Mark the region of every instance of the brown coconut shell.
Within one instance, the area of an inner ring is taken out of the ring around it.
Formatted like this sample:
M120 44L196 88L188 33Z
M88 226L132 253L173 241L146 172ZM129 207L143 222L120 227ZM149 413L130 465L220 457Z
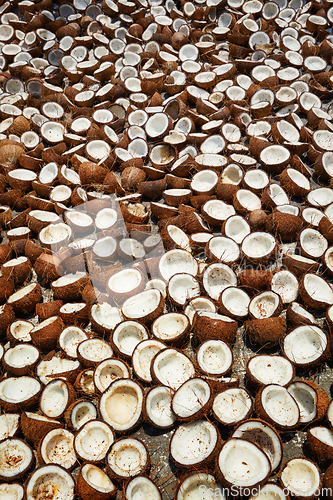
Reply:
M104 491L100 491L94 488L88 483L85 480L82 474L82 468L87 464L83 463L78 473L76 480L76 490L79 496L83 500L108 500L116 495L117 489L114 485L114 489L108 493Z
M295 259L293 255L285 254L283 257L282 262L285 267L294 274L299 277L306 273L311 272L315 272L319 269L320 263L313 260L309 258L310 262L306 262Z
M62 300L52 300L54 301L40 303L36 305L36 314L38 315L40 322L41 322L53 316L58 316L60 307L64 304Z
M36 419L29 415L25 411L21 415L20 423L23 434L26 440L36 446L43 437L50 431L54 429L61 428L63 424L53 419L43 420ZM37 413L36 416L40 416Z
M245 322L245 330L249 337L251 343L259 345L263 347L272 347L277 345L281 340L286 333L287 329L287 325L285 319L281 317L273 317L271 318L256 319L250 320Z
M234 342L236 337L238 325L237 321L227 321L223 320L223 316L221 316L221 319L217 318L210 318L206 316L195 313L192 329L193 329L193 335L196 342L200 344L207 340L213 340L215 339L222 340L228 344L228 345L232 345Z
M80 179L82 185L103 184L104 179L109 171L105 168L92 162L87 161L82 163L79 170Z
M59 258L54 255L44 252L37 258L34 264L34 268L37 275L41 282L45 284L49 284L50 282L54 281L60 277L62 273L61 272L62 270L60 266L61 262Z
M313 324L310 319L295 312L292 308L292 303L290 303L287 308L286 312L286 316L289 326L289 324L294 328L305 325Z
M313 298L306 290L304 286L304 282L305 274L300 278L299 283L299 294L304 303L309 307L313 309L324 309L327 307L327 303L319 301ZM312 273L307 273L310 274Z
M300 217L290 214L283 213L278 211L276 211L271 214L267 216L265 220L265 224L267 231L279 238L284 242L289 242L293 241L302 228L303 224L302 220Z
M15 284L21 284L29 277L32 268L30 260L28 259L24 262L13 266L9 266L1 265L1 271L3 278L8 281L14 280Z
M311 433L311 429L308 429L307 434L307 440L306 442L309 448L312 455L316 462L322 465L324 464L328 464L333 462L333 447L317 438ZM322 426L324 430L327 428Z
M266 269L255 269L249 268L251 269L245 269L238 274L238 279L241 286L249 293L256 293L269 289L271 282L272 276L272 272Z
M89 277L86 275L80 278L76 281L62 286L54 286L53 281L51 284L51 288L56 298L62 300L66 302L74 302L80 300L82 296L82 292L85 287L88 283Z
M54 349L56 346L61 333L65 326L63 322L59 316L54 316L52 322L50 322L50 317L40 323L40 324L36 326L42 326L42 327L37 330L33 329L30 333L32 340L35 345L41 349L46 350ZM44 327L43 324L46 320L48 324L47 323Z
M333 243L333 223L325 216L320 219L318 228L320 232L328 241L331 246Z
M11 294L14 293L15 287L14 281L13 278L10 278L0 277L0 304L1 304L5 303Z
M34 283L34 288L22 297L19 298L9 304L15 309L13 310L19 314L29 314L34 312L36 305L41 301L42 297L42 291L39 283Z

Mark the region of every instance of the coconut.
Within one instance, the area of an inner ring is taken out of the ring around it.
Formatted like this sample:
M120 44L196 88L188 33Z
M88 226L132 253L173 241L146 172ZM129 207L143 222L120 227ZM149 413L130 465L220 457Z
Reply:
M143 290L145 283L144 275L137 269L131 268L126 268L116 273L111 276L107 283L107 289L109 296L113 298L117 304L121 304L134 295L138 294Z
M51 487L51 491L57 491L58 498L62 500L66 499L70 500L74 500L74 491L75 483L73 477L66 470L59 466L51 464L53 465L47 465L37 468L30 476L27 482L25 490L26 500L34 500L36 497L36 491L48 491Z
M75 380L74 385L75 390L80 393L84 394L86 396L92 396L96 394L96 388L94 382L94 370L90 369L86 369L78 373Z
M171 312L160 316L160 317L155 320L151 326L151 330L154 337L166 343L175 346L179 346L186 342L190 329L190 323L189 318L184 314L175 312Z
M112 348L109 343L102 339L95 337L89 338L79 343L77 347L77 355L79 360L83 366L88 367L94 367L98 363L108 358L112 357L113 353Z
M194 376L194 366L187 356L181 352L175 349L167 348L157 353L153 359L151 365L151 375L153 380L157 383L176 389L185 382Z
M10 296L7 302L7 304L12 306L15 311L25 314L31 313L35 308L36 304L40 302L41 298L41 286L37 283L34 283L22 288Z
M289 242L294 239L295 235L299 233L302 227L302 220L298 216L286 213L283 213L279 211L276 211L266 217L265 221L266 229L284 242Z
M12 500L10 499L14 498L17 500L23 500L24 493L24 489L23 488L20 484L16 483L3 483L0 487L0 492L4 499L5 500Z
M287 319L290 324L294 327L305 325L313 324L316 322L315 317L300 305L296 301L289 304L287 311Z
M92 325L96 330L97 332L102 334L109 333L123 320L123 316L121 312L118 307L113 307L109 304L105 302L101 303L95 304L91 307L91 313L90 311Z
M246 372L250 382L257 386L265 386L271 384L286 386L294 379L295 371L293 364L287 359L281 356L263 355L259 355L257 356L251 357L247 363Z
M77 400L68 406L64 414L65 421L70 429L78 430L86 423L97 418L97 412L96 408L92 402L84 400Z
M303 458L294 458L287 462L280 474L280 479L282 486L290 492L290 495L294 495L300 499L313 499L318 497L318 492L320 491L322 483L319 469L314 463L307 459Z
M289 360L297 366L309 367L322 362L328 354L328 339L326 334L319 327L311 325L305 325L296 328L288 333L283 340L283 344L282 345L284 353Z
M109 387L112 382L118 379L130 378L130 371L128 365L122 361L114 358L110 358L103 361L98 364L94 371L93 379L97 390L102 393Z
M213 263L206 267L203 273L202 278L202 283L205 290L209 296L212 300L217 300L223 290L229 286L235 286L237 283L237 279L235 274L233 270L228 266L224 264L220 263Z
M215 236L210 238L206 245L206 254L210 262L220 262L225 263L230 265L234 263L239 259L240 255L239 247L235 241L230 238L221 236Z
M145 419L154 427L161 429L166 429L172 427L176 420L176 416L171 408L174 392L171 388L163 386L158 386L150 389L145 395L144 409L143 411Z
M133 429L139 422L141 417L143 402L143 393L140 385L136 382L129 379L123 379L121 380L115 380L105 392L103 393L99 403L99 408L100 414L104 421L110 425L115 431L125 431Z
M87 324L89 321L89 306L84 303L80 302L78 303L67 303L60 307L59 314L65 325L77 325L79 326Z
M162 295L160 291L155 289L147 290L133 296L125 301L122 307L122 312L125 317L130 320L138 320L146 324L151 324L161 313L163 309L164 301Z
M173 396L172 401L172 405L171 407L178 420L183 421L190 421L194 419L199 419L204 415L210 411L212 400L212 391L207 381L200 378L192 378L179 387Z
M184 306L187 302L195 297L200 295L200 287L198 282L192 275L184 273L180 273L174 275L169 281L167 289L168 294L169 298L174 305L179 307Z
M314 260L300 255L294 254L285 254L282 261L286 268L290 270L295 276L299 277L305 273L310 272L316 272L320 264Z
M113 332L110 339L111 343L117 354L121 355L119 356L131 357L136 346L142 341L148 339L148 334L146 328L142 325L136 321L124 321L117 326Z
M1 441L9 437L15 437L18 432L20 424L20 419L21 415L19 414L12 413L8 414L4 414L0 416L0 439Z
M251 301L249 305L249 313L252 318L257 319L263 319L268 318L275 317L279 315L283 308L281 298L278 294L272 291L267 291L259 294L254 297Z
M60 428L58 429L54 429L50 431L43 437L39 443L37 451L37 456L40 463L60 465L66 469L72 469L76 464L76 457L73 444L74 442L74 436L70 431Z
M77 351L78 344L89 337L87 335L81 328L74 326L70 326L63 329L59 336L58 341L59 346L63 351L67 357L75 359L78 356Z
M81 299L82 291L88 282L88 278L85 272L77 272L74 274L68 274L59 278L51 283L51 288L57 298L66 301L75 301Z
M34 456L32 448L22 440L12 437L2 440L0 443L0 477L2 481L12 481L21 477L30 469L34 462Z
M195 421L185 424L179 426L173 435L170 442L170 456L178 467L189 469L208 464L212 462L217 454L220 446L221 439L217 429L213 424L205 420L195 420Z
M303 380L299 380L288 385L288 390L294 398L299 406L300 410L300 423L306 423L317 421L323 418L327 411L329 403L329 399L325 391L320 386L313 382Z
M329 305L333 304L333 291L331 287L324 279L317 275L310 273L302 275L300 282L299 293L303 301L310 307L317 309L323 309Z
M79 471L76 482L76 486L78 493L83 500L89 500L94 497L97 500L107 500L115 495L117 490L115 486L105 472L94 464L87 463L82 465Z
M200 497L203 491L207 494L213 499L213 495L217 495L220 500L226 500L226 497L224 493L224 490L221 484L217 482L216 478L212 475L204 471L198 472L191 472L182 477L181 478L177 488L175 499L178 500L185 500L188 495L195 495Z
M71 360L67 358L63 357L59 354L55 353L55 351L51 351L40 361L36 367L36 374L39 378L42 383L46 384L50 381L55 378L59 378L58 375L65 380L73 383L75 379L79 372L80 367L80 363L76 360Z
M299 424L300 414L299 408L294 398L290 394L286 388L278 385L270 384L259 390L255 399L255 409L259 417L281 430L293 429Z
M309 228L302 231L299 235L298 240L301 252L303 256L312 259L316 259L323 256L328 247L328 241L316 230Z
M56 379L49 382L43 390L41 395L40 402L40 408L43 413L46 417L53 418L61 418L64 414L68 406L73 402L75 397L75 393L73 387L66 381L60 379Z
M26 321L22 320L16 320L18 321L13 321L7 329L7 339L14 345L18 343L24 342L31 342L31 337L30 333L34 326L31 322Z
M161 350L166 348L166 345L158 340L151 339L149 340L144 340L138 344L134 350L132 357L132 363L134 372L137 377L141 380L145 382L152 382L151 368L151 364L154 357Z
M34 344L38 347L42 349L53 349L56 345L62 331L64 327L64 323L59 316L53 316L43 321L33 328L30 332L31 337Z
M246 319L245 318L248 314L248 307L250 302L250 298L245 291L241 290L236 287L229 287L221 292L218 304L219 304L219 310L221 313L238 320Z
M62 427L62 423L58 421L36 413L27 412L23 412L21 416L21 425L22 431L26 440L33 443L35 447L41 439L51 430Z
M274 254L276 253L277 245L275 238L271 235L267 233L261 232L254 232L245 237L242 243L241 249L244 257L247 261L259 264L269 262L269 260L273 258Z
M104 461L109 449L114 441L114 433L107 423L97 420L90 420L81 426L79 432L76 434L74 442L75 451L79 459L85 461L90 461L96 463Z
M2 358L2 362L5 370L11 375L17 376L28 375L33 371L35 364L39 361L40 353L38 349L30 344L25 343L11 348L7 349Z
M216 395L213 401L212 410L215 419L220 423L231 426L249 418L253 410L253 403L250 394L244 388L231 388L223 391Z
M155 485L153 481L147 477L142 475L138 475L140 476L135 477L129 481L124 490L125 500L134 500L137 493L144 495L148 495L151 500L162 500L162 496L159 488Z
M194 337L197 341L200 344L206 340L213 340L213 339L225 341L227 344L231 344L235 341L238 325L236 321L228 317L209 311L198 311L194 316L193 327Z
M150 459L148 450L145 444L141 440L134 438L122 438L124 439L119 439L112 444L109 454L107 456L107 472L110 477L118 481L123 481L124 479L133 477L146 472L149 468L150 464Z
M0 382L0 401L3 409L8 412L14 412L20 409L27 409L33 406L38 400L41 389L41 384L35 378L27 376L20 377L12 377L4 379Z

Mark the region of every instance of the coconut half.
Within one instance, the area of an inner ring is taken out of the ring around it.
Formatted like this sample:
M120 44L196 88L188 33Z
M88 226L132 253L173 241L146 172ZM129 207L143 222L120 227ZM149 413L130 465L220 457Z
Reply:
M75 466L77 458L74 449L74 435L68 430L60 428L61 429L54 429L48 432L42 439L39 444L37 453L40 462L47 464L51 464L50 463L62 466L66 469L71 469Z
M0 441L0 479L3 481L12 481L24 475L32 465L34 461L34 456L32 448L22 440L12 437Z
M45 495L45 491L50 493L54 499L53 491L56 491L57 499L62 500L74 500L74 493L75 483L73 477L64 469L56 465L47 465L38 468L32 473L27 482L26 487L26 500L35 500L41 498Z
M249 417L252 412L253 404L250 394L244 388L231 388L223 391L216 395L214 399L212 408L213 414L217 421L225 425L235 425Z
M174 392L171 388L164 386L158 386L150 389L145 396L145 402L144 413L150 424L157 428L164 429L172 427L176 420L176 416L171 408Z
M256 396L256 410L259 416L281 430L292 429L296 427L299 422L300 416L299 408L294 398L290 394L286 388L278 385L270 384L272 385L265 386Z
M135 375L141 380L148 382L152 382L151 368L151 364L154 357L158 352L166 348L165 344L157 340L152 339L148 339L143 341L138 344L134 350L132 357L132 364Z
M312 462L304 458L295 458L288 461L284 467L280 475L280 479L283 487L290 491L290 495L294 495L300 498L312 499L317 497L321 486L321 481L320 472L317 466Z
M201 372L213 376L221 376L227 373L231 369L233 361L233 355L229 346L221 340L207 340L198 348L196 355L196 362Z
M175 393L172 400L172 409L179 421L188 421L194 418L196 419L208 411L211 401L212 392L211 388L207 382L200 378L192 378L183 384Z
M263 355L259 355L251 358L247 364L247 374L251 382L252 382L258 385L264 385L264 386L272 384L284 386L288 385L294 377L294 368L292 363L287 359L281 356Z
M151 374L153 379L158 383L172 388L173 389L177 389L185 382L194 376L195 372L193 364L187 356L181 352L175 349L168 348L157 353L154 358L151 365Z
M297 366L310 366L319 363L325 356L328 346L328 340L326 335L319 327L311 325L304 325L293 330L287 334L283 341L283 350L285 355L291 362Z
M148 498L151 500L162 500L162 496L159 488L155 485L153 481L147 477L140 475L130 480L126 487L124 492L124 496L125 500L136 500L138 495L143 497Z
M122 480L144 473L148 468L150 464L150 458L148 450L145 444L141 440L134 438L123 438L114 442L107 457L107 470L109 477Z
M94 463L101 462L105 459L110 447L114 441L114 434L109 425L98 420L91 420L83 425L75 437L74 444L75 452L80 460L94 462Z

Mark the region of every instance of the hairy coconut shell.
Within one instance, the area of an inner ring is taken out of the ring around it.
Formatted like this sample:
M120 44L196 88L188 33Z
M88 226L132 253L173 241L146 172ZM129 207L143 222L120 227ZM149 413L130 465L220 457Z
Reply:
M22 412L21 417L20 423L23 434L26 440L36 446L43 437L50 431L57 428L61 428L63 424L52 419L44 420L38 419L31 416L26 413L28 412ZM36 414L37 417L41 415Z
M222 318L224 318L221 314L221 318L211 318L207 316L196 313L194 317L192 329L193 331L194 338L198 344L200 344L207 340L211 340L215 339L222 340L231 346L234 342L236 337L238 325L237 321L227 321Z
M245 269L238 274L239 283L244 289L250 293L257 293L270 287L272 277L272 273L266 269L255 269L249 268L251 269Z
M32 340L35 345L41 349L46 350L54 349L56 346L61 333L65 326L63 322L59 316L54 316L52 322L48 322L49 318L45 320L48 324L37 330L33 329L30 333Z
M57 280L61 275L61 266L60 268L61 260L54 255L51 255L47 253L43 253L35 260L34 268L36 272L38 277L43 283L48 284L53 281Z
M267 318L250 320L245 322L245 329L249 337L251 343L259 345L265 347L272 347L278 344L285 334L286 334L287 328L286 320L281 317L275 317L271 318Z
M267 231L279 238L284 242L290 242L294 240L296 235L300 232L303 224L301 218L297 216L291 214L287 214L282 212L276 211L266 217L265 224Z
M63 300L52 300L54 301L40 303L36 305L36 313L38 316L41 322L53 316L58 316L60 308L63 304Z

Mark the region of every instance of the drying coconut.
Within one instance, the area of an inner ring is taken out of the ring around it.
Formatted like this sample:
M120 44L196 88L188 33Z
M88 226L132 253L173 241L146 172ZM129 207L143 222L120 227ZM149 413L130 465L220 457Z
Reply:
M259 319L254 319L246 322L245 325L246 331L249 336L250 342L261 346L270 347L275 345L279 343L285 334L287 328L285 319L281 317L268 318L266 317Z
M284 467L280 474L280 479L283 487L289 490L290 494L298 497L296 498L306 498L308 499L317 498L322 484L320 473L317 466L309 460L304 458L296 458L288 461Z
M295 399L290 394L286 388L278 385L271 384L264 387L257 394L255 400L255 406L257 415L275 427L282 430L293 429L298 425L300 417L300 411Z

